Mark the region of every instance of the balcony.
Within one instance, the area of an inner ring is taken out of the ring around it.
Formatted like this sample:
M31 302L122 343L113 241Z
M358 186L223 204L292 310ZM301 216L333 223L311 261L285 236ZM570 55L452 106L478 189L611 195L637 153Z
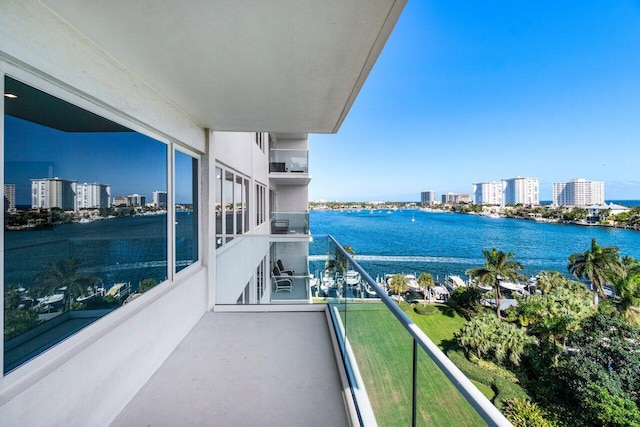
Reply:
M116 418L111 426L154 425L206 425L235 426L252 425L349 426L349 421L344 407L341 382L325 313L313 312L229 313L207 312L175 350Z
M292 213L278 212L273 214L271 221L271 234L282 235L309 235L309 212L299 213Z
M286 149L270 149L269 174L270 180L277 184L288 185L308 185L310 178L308 171L308 150Z

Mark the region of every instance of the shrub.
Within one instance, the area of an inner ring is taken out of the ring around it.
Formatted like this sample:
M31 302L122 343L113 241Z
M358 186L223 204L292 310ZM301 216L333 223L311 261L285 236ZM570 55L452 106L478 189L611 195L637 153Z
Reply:
M538 427L551 427L556 424L546 419L542 410L534 403L528 400L523 400L516 398L512 398L507 401L504 407L504 414L515 427L535 426Z
M437 307L436 307L432 305L428 305L416 304L414 307L414 312L415 312L420 315L432 315L439 314L440 312Z

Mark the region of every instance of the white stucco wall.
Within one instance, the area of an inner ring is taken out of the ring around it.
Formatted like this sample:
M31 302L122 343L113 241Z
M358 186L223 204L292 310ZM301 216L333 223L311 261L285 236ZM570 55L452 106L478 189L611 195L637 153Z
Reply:
M137 299L113 312L4 377L0 381L0 425L51 426L89 426L108 425L139 390L204 313L206 309L206 271L202 268L185 271L187 277L173 284L160 285Z
M41 74L54 83L145 128L150 128L169 139L180 142L200 152L205 152L205 134L201 126L165 100L144 82L138 78L53 13L40 2L34 0L4 1L0 2L0 57L19 68Z
M207 270L196 263L176 276L176 281L162 284L132 302L108 315L0 379L0 425L107 425L139 390L204 313L207 308ZM60 96L101 115L167 142L177 142L200 152L205 152L205 130L81 35L36 0L0 1L0 71L24 81L29 76L28 83L56 96ZM204 195L203 204L209 201Z
M219 250L216 263L217 264L216 279L216 304L235 304L237 299L255 272L256 268L260 262L269 252L269 236L264 236L260 237L256 236L244 236L235 239Z

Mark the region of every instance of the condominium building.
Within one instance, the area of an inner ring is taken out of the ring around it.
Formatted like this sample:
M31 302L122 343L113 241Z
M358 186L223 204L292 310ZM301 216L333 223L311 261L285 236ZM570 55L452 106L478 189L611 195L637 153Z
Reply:
M146 196L144 196L137 194L127 195L128 203L127 207L128 206L135 207L140 207L140 206L144 207L146 204Z
M165 191L154 191L152 194L152 198L153 206L160 209L166 209L167 207L167 192Z
M64 210L76 210L76 181L61 179L57 178L31 179L32 199L32 209L45 209L58 208Z
M436 203L435 192L434 190L429 190L421 192L421 204L430 206Z
M497 182L485 182L473 184L472 197L473 203L479 205L491 205L500 206L503 202L503 186L502 182Z
M10 212L15 211L16 207L15 206L15 184L4 184L4 210Z
M469 203L471 202L471 198L469 194L461 193L454 193L448 192L450 193L443 194L441 199L443 204L450 204Z
M309 133L337 133L405 6L405 0L296 2L192 2L181 0L113 2L7 0L0 2L0 76L4 85L4 121L0 121L5 161L46 162L57 167L91 167L97 152L108 146L117 179L138 180L168 193L166 214L108 219L92 225L89 239L84 225L73 226L79 237L34 243L30 232L5 250L1 284L18 283L28 292L34 276L57 264L102 280L112 303L131 287L137 297L113 310L71 310L100 295L99 288L65 301L77 291L56 289L43 301L57 318L0 342L3 367L0 384L0 425L317 425L374 425L375 418L352 353L355 340L349 341L353 316L343 323L340 306L313 302L309 263L315 262L335 274L358 272L369 286L378 286L335 240L310 237L308 211ZM390 322L390 329L403 331L419 369L442 369L478 413L492 425L507 425L507 421L426 336L408 324L388 295L380 290L373 314ZM75 181L43 179L32 181L34 207L74 208ZM64 154L49 149L45 142L28 153L18 149L26 139L20 132L40 131L42 127L55 131ZM194 209L176 213L175 196L180 193L180 202ZM81 145L65 136L91 134ZM418 412L415 405L401 417L410 421ZM441 368L417 362L437 357ZM318 245L319 260L312 260L308 248ZM388 401L395 418L397 403ZM144 206L143 195L131 201ZM413 395L415 403L430 397Z
M515 205L519 204L532 206L533 205L540 205L539 192L539 181L537 178L533 178L515 177L517 178L505 179L502 180L503 190L503 205Z
M107 208L110 206L111 198L111 189L110 185L107 185L95 183L85 183L81 184L77 184L76 187L77 209L82 209Z
M580 178L578 179L572 179L567 182L553 183L553 204L556 206L572 206L583 207L591 205L603 205L605 200L604 191L604 181L592 181Z

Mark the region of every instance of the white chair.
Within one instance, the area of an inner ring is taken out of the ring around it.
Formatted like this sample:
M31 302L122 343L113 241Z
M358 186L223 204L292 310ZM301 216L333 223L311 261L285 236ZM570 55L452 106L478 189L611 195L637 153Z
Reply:
M292 293L292 287L293 283L292 278L286 276L282 276L280 271L277 265L275 265L273 271L272 276L272 280L275 286L274 293L283 292L287 292Z

